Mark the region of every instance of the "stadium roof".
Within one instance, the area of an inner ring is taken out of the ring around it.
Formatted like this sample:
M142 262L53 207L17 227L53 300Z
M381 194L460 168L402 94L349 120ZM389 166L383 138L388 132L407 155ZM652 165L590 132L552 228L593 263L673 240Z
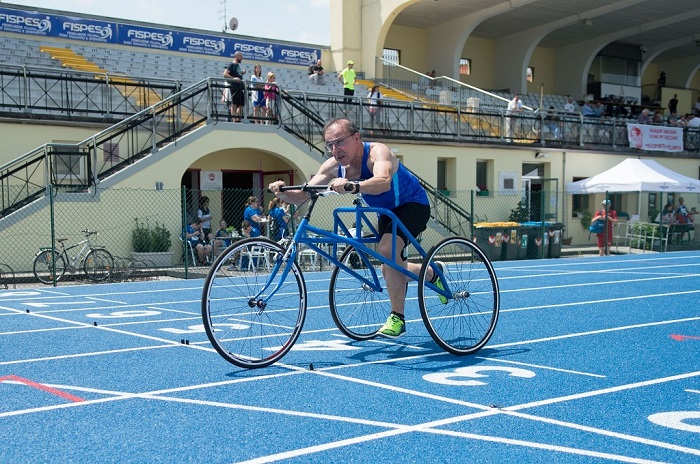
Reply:
M697 1L679 0L589 0L583 2L566 0L419 0L403 9L397 16L393 24L428 29L471 15L493 14L480 22L471 35L475 37L496 39L526 30L544 26L552 26L553 30L542 39L538 46L556 48L611 35L619 35L613 41L635 44L649 51L654 63L659 64L693 56L700 62L700 5Z

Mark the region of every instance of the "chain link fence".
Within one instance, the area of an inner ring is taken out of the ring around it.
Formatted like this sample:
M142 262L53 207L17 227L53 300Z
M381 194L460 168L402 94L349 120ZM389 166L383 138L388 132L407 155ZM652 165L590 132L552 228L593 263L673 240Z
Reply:
M43 283L52 285L162 278L203 278L216 253L223 250L224 241L214 245L203 266L185 244L183 232L197 214L201 200L205 197L209 200L212 235L222 226L232 235L239 235L247 201L251 197L258 198L264 215L268 215L272 194L260 189L189 190L184 189L173 190L97 189L88 193L56 190L1 220L3 239L0 243L0 287ZM505 192L441 190L430 197L433 217L419 239L425 251L447 235L464 235L474 240L492 260L555 258L561 256L561 246L570 244L596 252L596 237L588 232L588 223L606 195L566 195L555 191ZM617 245L629 246L627 218L638 214L636 210L639 198L637 193L613 197L613 206L621 217L615 231ZM342 206L352 206L353 195L331 195L320 200L314 212L313 224L326 229L333 229L333 209ZM307 209L305 205L290 208L292 213L287 229L291 234ZM274 224L266 224L261 231L265 237L273 234ZM646 208L639 219L643 223L652 221ZM93 250L105 250L112 257L110 262L104 253L88 254ZM459 209L445 207L447 199ZM695 242L689 233L685 241ZM345 223L352 228L352 217ZM648 250L650 244L638 246ZM321 266L323 260L313 260Z

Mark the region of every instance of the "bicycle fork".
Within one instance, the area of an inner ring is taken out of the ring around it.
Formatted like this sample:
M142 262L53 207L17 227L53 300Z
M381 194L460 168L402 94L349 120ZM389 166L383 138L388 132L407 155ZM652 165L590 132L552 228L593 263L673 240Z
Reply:
M288 247L284 254L278 253L274 259L274 265L268 277L266 282L262 287L258 293L249 299L248 304L250 308L258 308L258 314L261 314L266 308L268 302L277 292L285 281L290 271L291 265L287 265L291 257L295 256L296 252L296 245L294 242L292 246ZM261 298L272 284L282 266L284 266L282 273L276 285L265 297Z

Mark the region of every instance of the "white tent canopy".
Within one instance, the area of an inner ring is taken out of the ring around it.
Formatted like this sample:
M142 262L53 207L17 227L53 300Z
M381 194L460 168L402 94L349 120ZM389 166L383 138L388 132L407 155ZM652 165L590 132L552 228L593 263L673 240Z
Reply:
M575 182L567 183L566 188L567 193L585 194L589 193L622 192L693 192L700 193L700 181L683 175L671 170L652 160L644 160L629 158L613 167L592 177Z

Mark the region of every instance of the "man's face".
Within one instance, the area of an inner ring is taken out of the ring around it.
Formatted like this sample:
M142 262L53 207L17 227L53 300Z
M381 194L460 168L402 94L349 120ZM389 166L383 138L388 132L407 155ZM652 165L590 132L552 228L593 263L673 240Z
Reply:
M325 136L325 144L327 149L333 156L340 165L345 166L349 165L352 160L356 139L356 133L352 133L344 124L335 124L327 129Z

